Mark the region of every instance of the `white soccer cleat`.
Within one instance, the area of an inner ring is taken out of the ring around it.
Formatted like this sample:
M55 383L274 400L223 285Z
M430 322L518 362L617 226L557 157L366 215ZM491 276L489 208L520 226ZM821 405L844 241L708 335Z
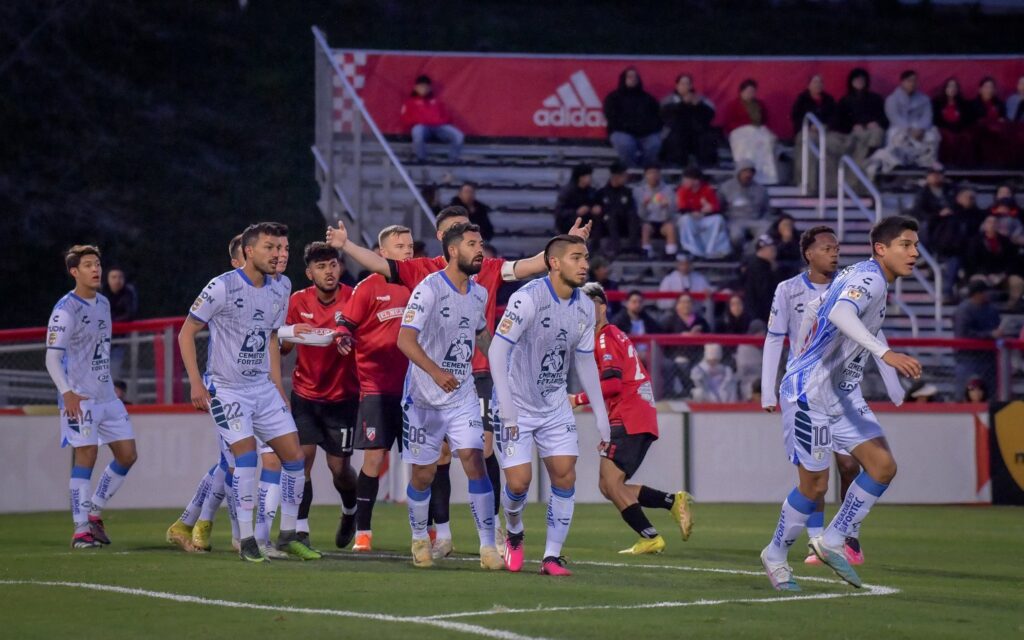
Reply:
M280 550L273 544L270 541L260 542L260 548L264 556L271 559L283 559L288 558L288 553Z
M777 563L771 562L767 556L768 549L767 547L760 553L760 559L773 588L780 591L800 591L801 589L797 583L793 580L792 569L787 562Z
M434 539L431 545L431 557L435 560L439 560L448 557L454 550L453 543L451 538L441 538L439 537Z

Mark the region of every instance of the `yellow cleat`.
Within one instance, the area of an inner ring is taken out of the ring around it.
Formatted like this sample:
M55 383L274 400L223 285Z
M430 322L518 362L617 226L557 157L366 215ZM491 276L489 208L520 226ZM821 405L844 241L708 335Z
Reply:
M677 521L681 534L682 540L687 541L691 534L693 526L693 517L691 509L693 501L692 496L684 491L680 491L675 494L673 504L671 508L672 517Z
M630 555L659 554L665 549L666 543L661 535L657 535L656 537L648 539L643 537L631 547L618 552L619 554Z
M204 552L210 551L212 547L210 541L213 522L206 520L198 520L192 531L191 538L192 545L195 551Z
M431 552L431 545L429 539L419 540L421 539L413 539L411 549L414 567L423 568L427 568L433 566L433 560Z
M495 546L480 546L480 565L482 569L490 570L494 571L503 570L505 566L504 560L497 550Z
M192 540L193 527L187 525L178 518L169 528L166 533L166 541L177 546L183 550L189 552L194 551Z

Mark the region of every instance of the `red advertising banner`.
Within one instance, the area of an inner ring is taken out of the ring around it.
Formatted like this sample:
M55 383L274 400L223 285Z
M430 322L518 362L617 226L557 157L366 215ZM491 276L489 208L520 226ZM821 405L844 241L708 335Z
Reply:
M846 76L853 67L865 67L872 76L872 89L885 97L897 86L899 74L906 69L918 70L920 88L931 96L940 91L945 79L956 76L969 99L974 97L979 80L988 75L996 78L1002 98L1014 92L1019 78L1024 75L1024 58L1005 56L964 57L784 58L686 58L546 56L538 55L336 50L336 57L382 131L388 134L407 133L398 119L401 102L409 94L414 78L423 73L433 78L436 93L451 112L455 124L468 135L493 137L606 138L602 101L617 86L619 74L628 66L635 66L641 74L645 89L659 101L673 89L675 78L682 72L691 74L698 91L714 102L720 118L728 105L737 98L739 84L748 77L759 83L759 96L766 104L769 126L784 139L793 135L789 117L791 106L812 75L821 74L828 92L838 100L846 92Z

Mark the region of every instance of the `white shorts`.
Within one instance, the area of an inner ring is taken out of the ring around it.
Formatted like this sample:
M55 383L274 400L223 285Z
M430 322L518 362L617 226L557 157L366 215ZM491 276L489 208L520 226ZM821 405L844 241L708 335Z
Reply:
M277 388L272 383L268 382L264 384L241 388L217 388L211 399L210 413L222 441L228 446L249 437L255 437L259 446L276 438L297 431L290 411ZM229 459L229 463L233 463L233 459Z
M857 394L847 398L840 412L819 410L808 404L803 396L795 402L780 397L784 431L784 442L789 460L794 464L798 464L810 471L822 471L829 468L832 452L845 456L861 443L885 435L862 394Z
M77 447L101 445L117 441L135 439L133 428L127 411L122 401L116 398L105 402L98 402L91 400L84 400L80 402L83 416L81 421L70 418L63 413L63 407L61 404L61 447Z
M408 397L403 404L402 458L404 462L420 465L430 465L436 463L439 457L443 440L447 437L452 452L462 449L483 449L483 425L478 398L474 394L469 396L463 405L439 409L415 405Z
M531 463L535 446L542 459L553 456L579 456L579 448L576 423L571 409L566 402L564 409L539 417L520 410L517 426L507 428L499 419L495 424L495 448L500 464L503 469ZM500 409L497 413L500 419Z

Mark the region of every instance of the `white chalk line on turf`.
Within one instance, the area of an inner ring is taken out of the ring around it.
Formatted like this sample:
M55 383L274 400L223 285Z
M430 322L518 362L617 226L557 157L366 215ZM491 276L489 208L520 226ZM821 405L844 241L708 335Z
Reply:
M194 604L285 613L308 614L365 619L377 621L416 624L430 626L452 631L502 640L546 640L543 638L522 635L517 633L458 622L453 622L426 617L393 615L330 609L321 609L266 605L244 602L205 598L196 596L100 584L62 581L12 580L0 580L0 585L24 585L73 588L95 591L100 591Z

